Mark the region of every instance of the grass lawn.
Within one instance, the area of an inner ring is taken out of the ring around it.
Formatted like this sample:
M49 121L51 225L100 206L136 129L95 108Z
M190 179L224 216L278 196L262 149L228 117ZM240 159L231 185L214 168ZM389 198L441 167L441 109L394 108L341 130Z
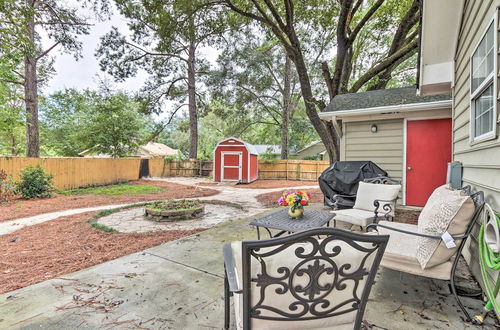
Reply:
M120 184L115 185L102 186L65 190L58 192L64 195L95 195L108 196L131 195L135 195L155 193L160 193L164 191L164 188L152 185L138 185Z

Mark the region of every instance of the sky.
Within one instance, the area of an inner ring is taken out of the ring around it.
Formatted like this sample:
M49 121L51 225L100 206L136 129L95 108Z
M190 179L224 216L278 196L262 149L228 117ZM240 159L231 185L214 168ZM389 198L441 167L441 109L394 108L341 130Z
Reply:
M79 36L79 39L82 43L83 47L82 52L83 57L77 61L72 55L62 53L58 50L51 54L55 59L54 66L56 73L48 83L46 89L47 93L66 88L96 88L99 80L97 76L104 77L110 77L100 70L98 60L94 55L100 41L101 37L111 30L112 25L118 27L119 31L125 33L128 29L125 19L114 9L110 21L99 22L95 22L88 35ZM122 83L114 83L118 88L133 91L138 90L142 85L147 76L144 72L139 72L137 77L130 78ZM50 45L51 41L42 36L43 44Z
M82 42L82 57L78 61L70 54L65 54L56 49L51 54L55 59L54 66L55 74L48 82L44 92L49 94L58 90L68 88L85 89L83 88L96 89L101 79L109 79L119 89L134 92L138 91L146 80L148 76L144 71L139 70L137 76L126 79L124 82L114 82L111 76L100 70L99 61L94 54L100 42L100 38L110 31L112 26L116 26L122 34L128 34L129 30L125 19L112 4L113 9L110 20L102 22L93 22L94 26L91 27L88 35L79 36L78 40ZM211 63L215 63L218 53L214 47L204 47L199 49L199 53ZM154 120L159 121L169 117L170 110L177 106L172 102L166 102L164 111L158 116L153 116ZM50 47L53 42L41 33L43 47ZM77 0L65 0L70 6L78 4ZM178 113L178 115L185 115L186 109Z

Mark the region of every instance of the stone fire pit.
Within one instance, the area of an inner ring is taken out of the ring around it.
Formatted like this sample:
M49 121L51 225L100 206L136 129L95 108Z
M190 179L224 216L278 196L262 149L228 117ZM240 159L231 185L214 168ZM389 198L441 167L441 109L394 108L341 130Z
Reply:
M145 207L144 211L147 218L152 220L161 222L170 221L189 220L195 218L201 217L204 212L205 205L198 201L190 200L172 200L170 201L166 201L156 202L152 204Z

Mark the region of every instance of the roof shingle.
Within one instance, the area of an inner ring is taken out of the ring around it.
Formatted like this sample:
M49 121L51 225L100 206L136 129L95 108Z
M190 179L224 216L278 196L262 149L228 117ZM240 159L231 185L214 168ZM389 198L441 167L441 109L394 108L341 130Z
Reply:
M426 96L416 96L416 87L401 87L403 88L384 89L357 93L341 94L336 96L324 110L323 112L330 112L348 110L362 109L379 107L397 105L408 104L425 103L438 101L451 100L451 94L446 94Z

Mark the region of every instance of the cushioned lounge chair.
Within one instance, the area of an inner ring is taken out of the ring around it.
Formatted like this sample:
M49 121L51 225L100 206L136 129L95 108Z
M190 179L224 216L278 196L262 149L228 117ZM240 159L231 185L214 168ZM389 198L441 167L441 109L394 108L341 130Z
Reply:
M379 216L387 220L393 220L394 214L399 192L401 188L400 181L385 177L378 177L376 178L366 179L359 184L353 209L347 209L335 210L334 224L335 228L337 220L359 226L364 227L379 220ZM340 198L339 195L335 195L334 198Z
M471 317L458 296L455 284L455 275L460 255L471 232L482 211L484 204L484 195L482 191L471 194L469 186L461 189L464 195L470 198L462 199L452 195L457 192L446 191L444 186L437 189L429 199L420 216L418 225L384 221L367 226L376 229L380 235L391 235L381 266L387 268L403 272L435 279L450 281L450 288L467 320L471 321ZM446 247L442 236L444 232L438 229L441 222L451 216L451 221L445 230L451 235L456 246L450 248ZM453 208L453 204L458 200L463 200L462 204ZM436 194L439 189L441 189L441 194ZM450 198L446 197L448 193Z
M333 228L317 228L287 236L265 240L236 242L224 245L225 281L225 329L229 329L230 319L230 296L234 295L235 321L237 329L338 329L359 329L372 284L389 237L382 235L364 235Z

